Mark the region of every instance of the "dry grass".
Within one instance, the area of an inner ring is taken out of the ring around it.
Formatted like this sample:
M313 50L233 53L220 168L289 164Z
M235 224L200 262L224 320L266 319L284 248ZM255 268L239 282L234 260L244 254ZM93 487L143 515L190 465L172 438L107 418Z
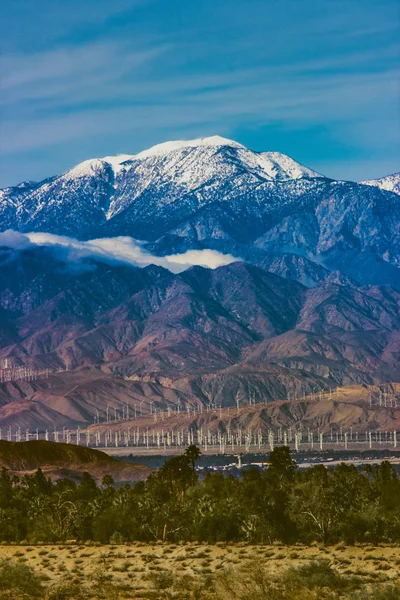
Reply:
M366 583L396 581L400 576L400 548L387 545L378 546L362 545L347 547L340 545L330 547L265 545L231 544L207 545L194 543L182 544L130 544L101 546L70 543L62 545L0 545L0 561L6 560L27 565L43 576L48 585L60 585L66 581L81 584L101 577L127 591L121 598L145 598L150 589L168 587L170 579L186 576L194 579L237 568L248 562L262 566L272 576L279 576L290 567L296 567L324 558L342 575L364 579Z

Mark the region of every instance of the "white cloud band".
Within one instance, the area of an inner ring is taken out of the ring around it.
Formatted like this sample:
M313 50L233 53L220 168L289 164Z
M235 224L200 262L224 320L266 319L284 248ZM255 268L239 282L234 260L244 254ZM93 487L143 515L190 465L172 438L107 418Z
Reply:
M217 251L208 249L198 250L188 250L181 254L176 254L162 257L153 255L142 248L139 242L130 237L101 238L85 241L80 241L72 238L41 232L35 232L24 234L10 230L0 233L0 245L20 249L31 245L40 246L50 246L66 248L68 252L68 260L75 262L90 257L107 262L120 262L141 267L153 264L163 267L175 273L179 272L196 265L213 269L240 260L229 254L223 254Z

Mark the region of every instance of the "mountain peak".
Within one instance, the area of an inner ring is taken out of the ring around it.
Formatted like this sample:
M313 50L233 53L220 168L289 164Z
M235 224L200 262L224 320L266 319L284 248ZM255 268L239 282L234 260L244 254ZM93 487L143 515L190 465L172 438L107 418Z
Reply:
M64 178L69 179L73 179L82 177L91 176L104 169L106 164L110 165L115 174L119 173L123 168L123 163L136 157L134 155L120 154L120 155L101 157L103 158L95 158L86 160L78 164L69 170L64 174Z
M383 190L393 192L400 195L400 172L398 172L379 179L373 180L368 180L360 182L363 185L367 185L371 186L376 187Z
M89 159L82 162L70 169L63 175L64 179L72 179L89 176L93 175L104 168L104 165L102 159Z
M319 173L312 170L286 155L278 152L271 151L258 153L260 166L265 170L273 180L278 179L299 179L304 178L309 179L325 177Z
M85 160L68 171L63 175L68 179L72 179L89 176L105 169L107 164L111 167L115 175L131 167L133 162L145 160L151 158L158 158L167 157L169 154L187 149L216 149L226 147L235 148L238 152L239 158L248 169L257 171L271 180L280 180L323 177L320 174L302 165L290 157L278 152L257 152L233 140L216 135L209 137L205 137L189 140L180 140L164 142L151 147L134 155L128 154L123 154Z
M247 148L240 143L215 135L217 136L206 137L190 140L182 140L170 141L158 144L134 155L128 154L121 154L113 156L108 156L86 160L73 167L64 174L64 177L68 179L90 176L103 169L105 163L109 164L116 175L125 168L123 163L134 160L140 160L152 157L166 155L172 152L186 148L207 147L215 147L228 146L247 150Z
M241 143L216 135L210 137L206 137L190 140L183 140L171 141L159 144L141 152L132 157L133 160L140 160L152 157L158 157L187 148L209 148L230 147L237 150L241 160L249 169L256 168L273 180L279 179L317 178L322 176L318 173L302 165L290 157L278 152L258 152L250 149Z
M191 148L204 146L205 147L210 147L228 146L236 148L241 148L245 149L246 147L235 141L216 135L217 136L206 137L189 140L182 140L170 141L158 144L137 154L131 158L140 159L144 159L153 156L158 156L186 148Z

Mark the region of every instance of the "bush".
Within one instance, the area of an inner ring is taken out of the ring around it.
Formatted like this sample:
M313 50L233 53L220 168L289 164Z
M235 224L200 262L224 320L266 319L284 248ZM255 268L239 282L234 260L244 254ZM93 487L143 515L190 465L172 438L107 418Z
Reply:
M157 572L157 573L153 572L149 574L149 578L151 581L153 586L158 590L165 590L172 587L174 582L174 574L170 571Z
M284 577L284 581L294 587L305 587L310 589L319 588L328 588L334 590L340 590L348 586L348 581L340 575L337 571L333 569L328 559L320 559L295 568L289 568Z
M7 592L15 592L15 596L16 598L18 593L24 595L29 598L34 598L41 597L44 590L40 579L31 568L24 564L19 563L15 564L5 561L0 564L0 590ZM11 594L9 598L13 597Z
M392 584L375 586L369 591L363 591L356 596L353 596L354 600L398 600L400 597L400 584L398 583Z
M46 596L46 600L84 600L89 597L87 592L79 584L75 584L70 582L61 585L50 589Z
M301 566L297 568L290 568L280 576L272 575L263 565L256 561L249 562L238 569L231 569L214 576L214 584L218 600L290 600L334 600L354 598L354 588L360 587L360 579L343 577L333 569L327 559L321 559ZM370 599L366 596L364 600ZM383 596L381 600L386 600ZM388 600L393 600L389 596Z

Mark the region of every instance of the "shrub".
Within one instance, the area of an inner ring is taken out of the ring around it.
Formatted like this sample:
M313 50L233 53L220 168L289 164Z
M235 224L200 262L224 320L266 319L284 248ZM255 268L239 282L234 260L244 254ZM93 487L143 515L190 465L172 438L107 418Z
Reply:
M398 600L400 597L400 583L391 584L374 586L370 591L364 590L356 596L354 596L354 600Z
M43 592L43 587L40 579L31 568L26 565L21 563L15 564L4 561L0 565L0 590L9 592L12 591L24 595L29 598L33 598L40 597Z
M160 572L153 572L149 574L149 578L151 581L153 586L158 590L165 590L172 587L174 580L174 574L170 571L164 571Z
M337 571L333 569L328 559L322 559L310 562L295 568L289 568L284 576L284 581L294 587L303 587L311 589L318 588L328 588L334 590L340 590L348 586L348 582Z
M87 591L84 590L80 584L74 583L69 582L50 589L46 597L46 600L84 600L89 597Z

